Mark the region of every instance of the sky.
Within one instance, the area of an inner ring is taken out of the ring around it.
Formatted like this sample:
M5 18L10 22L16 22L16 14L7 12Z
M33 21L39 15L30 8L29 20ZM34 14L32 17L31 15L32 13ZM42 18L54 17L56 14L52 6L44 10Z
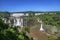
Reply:
M0 11L3 11L14 12L27 11L60 11L60 0L0 0Z

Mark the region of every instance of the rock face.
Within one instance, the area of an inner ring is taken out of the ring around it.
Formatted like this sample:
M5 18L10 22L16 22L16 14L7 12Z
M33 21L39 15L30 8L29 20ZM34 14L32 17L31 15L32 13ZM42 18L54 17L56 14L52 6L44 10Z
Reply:
M47 34L46 33L41 31L38 29L32 30L34 29L30 29L30 36L35 40L47 40Z

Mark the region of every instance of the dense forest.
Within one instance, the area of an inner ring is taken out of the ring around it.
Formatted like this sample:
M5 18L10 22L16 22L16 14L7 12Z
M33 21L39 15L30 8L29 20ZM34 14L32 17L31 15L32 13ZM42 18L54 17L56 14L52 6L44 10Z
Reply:
M30 37L27 36L25 31L19 32L17 28L15 27L10 26L4 23L3 22L0 17L0 40L32 40L28 38Z
M47 39L48 40L60 40L60 12L44 12L45 14L44 15L34 16L34 13L36 12L30 12L28 13L33 13L33 15L29 14L31 15L29 17L25 17L23 18L27 18L28 23L27 26L29 26L33 25L31 26L38 25L37 21L36 20L38 16L41 20L42 20L45 27L47 33L48 32L50 34ZM26 36L26 31L28 31L28 29L21 32L20 33L16 27L14 27L10 26L4 23L3 22L1 18L3 17L7 18L11 15L10 14L9 12L0 12L0 40L32 40L34 39L30 39L28 36L27 34ZM52 33L55 32L55 34ZM53 14L50 14L51 13ZM37 24L34 24L35 23ZM48 30L48 31L47 32L47 30Z

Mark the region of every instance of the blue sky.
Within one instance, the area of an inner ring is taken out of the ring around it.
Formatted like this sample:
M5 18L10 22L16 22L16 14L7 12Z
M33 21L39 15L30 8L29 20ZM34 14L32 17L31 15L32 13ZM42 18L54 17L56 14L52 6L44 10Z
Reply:
M24 11L60 11L60 0L0 0L0 11L7 11L11 12Z

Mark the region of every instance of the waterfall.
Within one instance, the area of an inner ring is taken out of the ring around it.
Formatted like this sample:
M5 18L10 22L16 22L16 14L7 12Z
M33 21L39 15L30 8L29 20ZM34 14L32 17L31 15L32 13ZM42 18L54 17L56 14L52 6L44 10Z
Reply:
M15 25L20 26L20 19L17 18L17 24Z
M41 24L40 31L44 31L42 23Z
M21 27L23 27L23 19L21 17Z
M8 20L4 19L4 23L7 23L7 21Z
M11 23L10 19L9 21L8 19L8 23Z
M14 26L16 26L16 20L14 18Z
M40 31L44 31L43 26L42 19L41 21L38 17L38 22L41 23Z
M21 18L16 18L16 20L14 20L14 26L18 26L23 27L23 19Z

